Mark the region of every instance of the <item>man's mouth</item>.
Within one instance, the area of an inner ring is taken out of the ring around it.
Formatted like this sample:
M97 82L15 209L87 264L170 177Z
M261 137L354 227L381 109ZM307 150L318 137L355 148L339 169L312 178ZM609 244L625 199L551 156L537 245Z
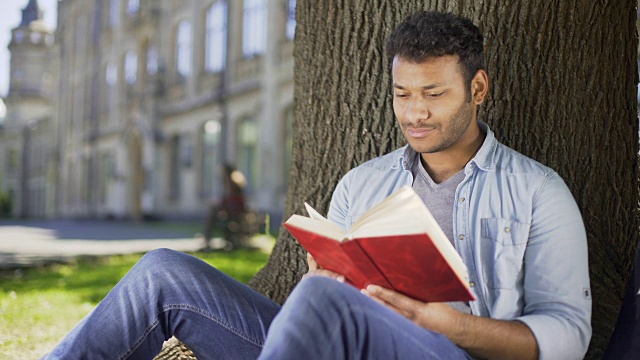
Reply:
M409 136L413 138L423 138L429 135L429 134L435 129L431 127L427 128L420 128L406 127Z

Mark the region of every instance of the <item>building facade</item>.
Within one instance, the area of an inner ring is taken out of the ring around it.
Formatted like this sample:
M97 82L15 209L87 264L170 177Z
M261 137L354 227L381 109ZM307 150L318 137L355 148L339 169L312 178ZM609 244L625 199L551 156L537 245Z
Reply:
M58 25L53 53L56 60L55 94L50 101L51 116L35 129L45 135L46 153L50 154L41 181L49 192L37 204L29 200L28 206L39 209L28 214L40 216L142 219L146 217L172 218L205 216L209 203L214 203L222 198L222 166L228 164L236 167L246 176L248 205L256 210L270 213L276 220L283 212L289 161L293 92L293 36L295 29L295 0L61 0L58 4ZM29 173L15 178L17 182L34 181ZM11 89L7 101L7 119L11 112ZM11 161L4 161L5 169Z

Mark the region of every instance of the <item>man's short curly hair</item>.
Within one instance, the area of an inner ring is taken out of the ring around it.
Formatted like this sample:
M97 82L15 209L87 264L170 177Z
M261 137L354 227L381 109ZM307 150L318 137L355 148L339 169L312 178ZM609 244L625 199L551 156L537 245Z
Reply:
M469 19L449 13L433 12L420 12L405 19L391 34L386 45L387 54L391 62L397 56L405 60L420 63L430 58L448 55L458 55L465 82L469 85L478 69L484 69L483 54L483 37L479 29Z

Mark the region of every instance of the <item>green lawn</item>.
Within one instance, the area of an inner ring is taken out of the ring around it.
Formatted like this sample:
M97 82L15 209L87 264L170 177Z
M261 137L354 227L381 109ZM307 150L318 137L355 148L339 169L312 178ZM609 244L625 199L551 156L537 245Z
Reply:
M68 264L60 264L20 271L0 271L0 359L36 359L52 349L55 345L72 327L96 305L128 270L135 264L142 254L80 259ZM242 282L247 282L266 262L269 255L262 251L242 249L229 252L197 253L193 254Z

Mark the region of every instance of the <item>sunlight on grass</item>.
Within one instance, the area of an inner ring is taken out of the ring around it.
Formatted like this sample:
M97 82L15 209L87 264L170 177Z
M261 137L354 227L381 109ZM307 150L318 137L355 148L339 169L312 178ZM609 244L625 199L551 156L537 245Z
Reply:
M15 359L19 358L36 359L52 349L61 338L100 301L125 273L138 261L142 254L80 259L69 264L61 264L38 268L8 272L0 272L0 337L0 358ZM238 250L229 252L197 253L193 254L242 282L246 282L267 262L268 254L260 251Z

